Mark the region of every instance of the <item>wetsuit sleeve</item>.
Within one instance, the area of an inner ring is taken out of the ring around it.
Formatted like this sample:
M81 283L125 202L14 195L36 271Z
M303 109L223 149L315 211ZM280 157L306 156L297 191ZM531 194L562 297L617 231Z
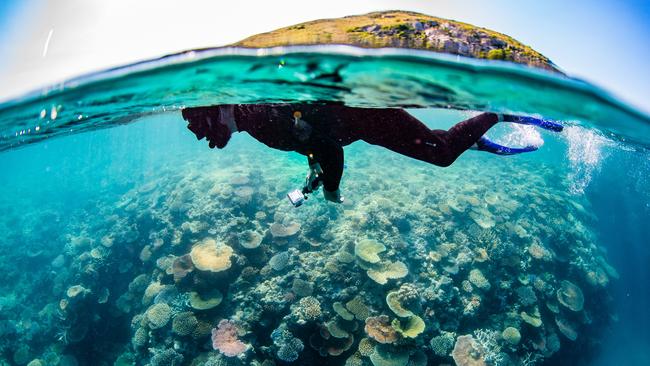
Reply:
M343 172L344 160L344 155L342 146L332 139L316 131L314 131L305 145L309 164L319 163L323 171L322 176L324 189L328 191L333 192L338 189Z

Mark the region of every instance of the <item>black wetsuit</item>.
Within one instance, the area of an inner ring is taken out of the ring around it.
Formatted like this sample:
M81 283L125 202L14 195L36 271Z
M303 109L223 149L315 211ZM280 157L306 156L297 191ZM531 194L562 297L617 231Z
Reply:
M253 105L241 104L232 106L238 130L247 132L254 138L272 148L287 151L295 151L308 157L310 164L318 161L323 171L323 185L325 189L332 192L338 189L343 170L343 147L359 140L375 145L379 145L401 154L439 166L449 166L465 151L471 147L481 136L497 122L497 114L485 113L459 123L448 130L432 130L417 119L402 109L382 108L357 108L334 104L269 104ZM295 126L294 112L300 112L302 120L309 124L311 131L307 134L301 129ZM204 108L203 112L218 116L218 110L224 106L189 108L192 115Z

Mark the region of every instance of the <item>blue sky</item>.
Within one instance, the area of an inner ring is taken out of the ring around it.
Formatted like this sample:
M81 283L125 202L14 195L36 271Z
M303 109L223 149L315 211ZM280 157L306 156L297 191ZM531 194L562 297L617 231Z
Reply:
M334 0L319 2L291 0L278 0L271 2L229 2L224 7L222 2L194 0L177 1L169 0L111 0L0 0L0 78L6 81L0 87L0 99L81 73L191 48L222 45L252 34L307 20L399 8L459 20L508 34L542 52L568 73L591 81L645 111L650 113L650 73L647 66L650 59L650 1L578 0L491 0L430 0L426 1ZM53 35L46 58L42 56L45 40L52 29Z

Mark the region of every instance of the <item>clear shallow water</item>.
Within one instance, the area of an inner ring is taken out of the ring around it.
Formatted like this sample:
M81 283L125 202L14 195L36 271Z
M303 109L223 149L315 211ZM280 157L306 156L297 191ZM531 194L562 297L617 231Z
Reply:
M577 122L560 135L502 126L489 133L500 141L544 140L544 146L536 153L504 158L468 151L451 168L440 169L360 142L346 148L346 168L341 188L348 201L342 206L326 205L318 194L299 209L292 209L283 195L300 186L306 170L303 156L270 150L246 135L237 135L224 151L210 150L187 131L178 111L128 119L136 123L107 130L72 135L63 128L51 130L64 136L0 153L0 200L2 240L0 269L5 274L0 299L0 358L10 364L24 364L38 357L46 364L114 364L167 364L182 357L184 364L252 364L270 359L279 364L372 364L372 358L354 355L368 345L364 321L345 323L332 307L360 297L373 315L399 319L386 303L386 295L406 284L419 292L418 300L408 305L425 323L425 330L413 339L404 337L391 349L370 343L372 349L417 361L421 349L431 365L453 361L450 357L436 354L432 339L454 332L456 336L499 333L509 325L519 330L522 338L518 346L508 346L500 336L483 350L503 355L498 364L520 364L526 356L538 357L538 364L647 364L650 321L648 314L648 221L650 217L649 158L646 150L603 137L596 122ZM232 266L220 277L207 276L196 270L179 283L167 271L169 255L181 256L208 236L233 248ZM381 259L405 264L409 274L381 285L372 280L354 252L361 237L373 238L387 247ZM209 331L223 319L235 320L249 349L239 359L227 358L211 348ZM94 106L107 117L66 124L64 103L51 123L77 132L115 125L127 112L119 98ZM318 356L318 325L333 321L345 326L355 340L341 356ZM447 128L472 113L431 109L410 111L433 128ZM585 296L584 310L574 312L554 300L563 279L578 285ZM280 361L281 337L271 337L276 329L287 329L304 344L297 361ZM216 287L224 294L224 301L212 310L196 310L187 301L192 290L205 294ZM169 322L156 329L147 313L154 304L169 304ZM300 230L290 239L274 237L269 228L274 224L300 223ZM189 312L197 319L190 334L179 334L177 319ZM313 298L320 304L320 313L302 325L299 320ZM242 246L249 231L263 236L261 247L252 251ZM536 328L522 320L521 312L533 313L539 308L542 325ZM481 289L476 278L468 284L472 270L479 270L491 287ZM556 322L576 330L576 341L569 340ZM285 268L273 269L283 257L287 253ZM11 113L24 113L17 106Z
M605 91L582 81L509 63L490 62L415 50L393 49L363 49L347 46L300 46L257 50L230 48L221 48L187 52L72 79L0 105L0 150L52 136L114 126L131 121L139 116L194 106L235 103L257 103L307 101L339 101L352 106L381 107L430 107L530 114L571 122L594 129L613 138L637 143L646 147L650 144L650 117L613 98Z

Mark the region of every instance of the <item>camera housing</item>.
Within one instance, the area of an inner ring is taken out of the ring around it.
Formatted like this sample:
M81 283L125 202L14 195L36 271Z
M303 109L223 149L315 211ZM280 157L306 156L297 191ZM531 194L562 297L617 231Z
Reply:
M290 191L287 195L287 196L289 200L294 207L298 207L302 205L307 198L306 197L300 189L296 189L292 191Z

